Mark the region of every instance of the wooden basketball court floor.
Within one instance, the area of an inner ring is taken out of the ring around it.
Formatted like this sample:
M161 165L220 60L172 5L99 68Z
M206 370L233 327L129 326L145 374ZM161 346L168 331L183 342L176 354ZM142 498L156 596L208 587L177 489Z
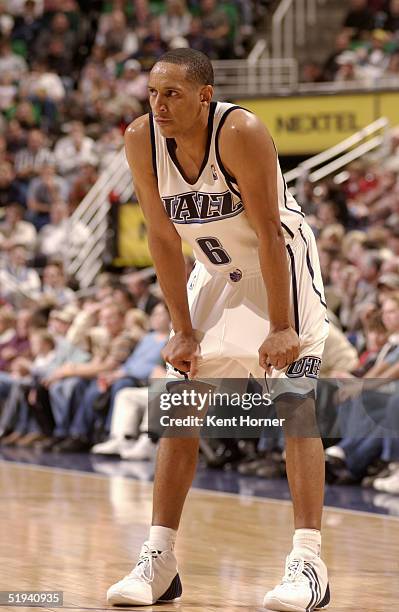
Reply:
M111 610L105 599L106 587L130 571L142 542L147 536L151 510L151 484L123 478L0 461L1 506L0 512L0 590L60 590L64 592L64 610ZM292 529L291 506L285 502L197 490L193 490L186 505L177 547L177 551L184 590L182 599L178 603L128 609L168 612L260 612L264 593L281 578L285 556L290 550ZM399 518L327 508L324 515L323 556L329 567L333 599L329 610L336 612L399 612ZM3 607L8 610L34 609ZM51 606L40 609L59 611Z

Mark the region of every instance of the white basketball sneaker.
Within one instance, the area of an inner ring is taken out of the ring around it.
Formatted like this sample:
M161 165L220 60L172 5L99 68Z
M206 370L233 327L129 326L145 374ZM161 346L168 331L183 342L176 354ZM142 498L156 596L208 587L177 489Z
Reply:
M149 542L145 542L142 548L138 562L133 571L108 589L107 598L108 603L115 605L150 605L160 602L173 602L182 595L182 587L178 571L176 558L173 552L169 550L161 552L154 549Z
M287 558L286 563L285 574L281 583L272 590L267 593L264 599L264 606L267 610L283 612L312 612L316 610L320 610L327 607L330 601L330 593L327 573L327 569L323 561L316 555L305 558L294 551Z

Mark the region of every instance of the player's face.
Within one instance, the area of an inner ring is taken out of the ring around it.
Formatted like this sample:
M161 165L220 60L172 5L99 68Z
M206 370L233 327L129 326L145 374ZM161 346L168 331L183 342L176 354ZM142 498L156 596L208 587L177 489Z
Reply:
M173 137L189 132L197 122L205 107L204 100L210 100L212 93L212 87L198 85L186 77L186 68L180 65L158 62L151 72L148 85L149 93L149 99L155 122L157 123L163 136L168 137Z

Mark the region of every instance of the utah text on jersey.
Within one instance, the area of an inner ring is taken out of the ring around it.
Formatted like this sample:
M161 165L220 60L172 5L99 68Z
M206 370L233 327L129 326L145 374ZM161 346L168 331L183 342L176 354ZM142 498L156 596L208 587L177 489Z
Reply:
M235 216L244 210L242 201L235 202L232 197L231 192L228 190L222 193L206 193L195 191L188 192L168 197L162 197L163 201L168 217L175 223L202 223Z
M286 376L290 378L299 378L305 376L311 378L318 378L320 370L321 364L321 360L319 357L311 356L305 356L289 365L286 371Z

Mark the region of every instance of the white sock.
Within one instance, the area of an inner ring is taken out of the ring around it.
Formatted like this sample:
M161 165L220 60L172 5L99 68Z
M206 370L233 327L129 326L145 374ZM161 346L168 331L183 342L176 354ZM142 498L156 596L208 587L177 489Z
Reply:
M293 549L298 550L320 556L321 550L321 533L319 530L309 529L296 529L293 538Z
M174 549L177 533L175 530L161 526L151 526L150 530L149 541L154 548L159 551L172 550Z

